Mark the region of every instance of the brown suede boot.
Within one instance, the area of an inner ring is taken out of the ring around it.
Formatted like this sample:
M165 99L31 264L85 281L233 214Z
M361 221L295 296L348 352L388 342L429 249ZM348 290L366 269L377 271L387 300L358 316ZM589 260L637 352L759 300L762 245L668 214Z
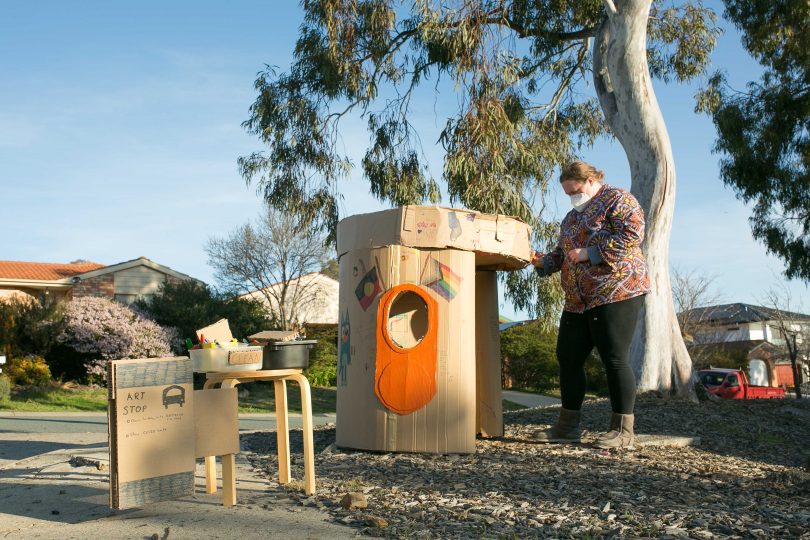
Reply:
M622 448L633 448L634 436L633 428L634 422L634 415L628 415L613 413L611 417L610 429L611 430L597 438L593 445L597 448L605 449Z
M537 442L546 443L581 443L581 431L579 427L581 412L562 408L560 412L558 420L556 424L546 429L537 431L532 434L532 439Z

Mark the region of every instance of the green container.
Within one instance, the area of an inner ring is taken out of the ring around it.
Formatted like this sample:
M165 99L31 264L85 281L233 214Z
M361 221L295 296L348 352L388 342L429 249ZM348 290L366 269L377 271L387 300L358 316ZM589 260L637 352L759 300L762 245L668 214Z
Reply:
M290 369L306 369L309 364L309 350L317 344L317 340L302 340L302 341L268 342L264 346L262 370Z

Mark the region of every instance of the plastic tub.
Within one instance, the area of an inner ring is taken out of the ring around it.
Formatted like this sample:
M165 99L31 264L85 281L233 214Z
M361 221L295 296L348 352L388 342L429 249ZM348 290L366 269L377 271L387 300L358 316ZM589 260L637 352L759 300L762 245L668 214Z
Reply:
M302 341L268 342L264 347L263 364L261 368L267 370L280 369L307 369L309 362L309 351L317 342L317 340L302 340Z
M193 366L193 372L221 372L254 371L262 369L262 346L241 346L237 347L194 349L189 351Z

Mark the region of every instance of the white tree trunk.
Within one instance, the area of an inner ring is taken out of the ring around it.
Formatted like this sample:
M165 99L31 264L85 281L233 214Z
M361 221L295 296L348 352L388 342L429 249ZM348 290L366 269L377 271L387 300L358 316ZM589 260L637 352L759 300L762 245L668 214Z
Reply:
M607 122L627 154L631 173L631 191L644 209L646 220L646 232L643 248L649 268L652 292L646 296L631 349L631 361L636 374L638 391L656 391L694 398L692 363L682 338L674 309L670 283L668 253L675 199L675 171L671 145L663 118L653 91L646 56L646 30L651 0L605 0L608 16L599 29L595 41L593 63L595 86Z

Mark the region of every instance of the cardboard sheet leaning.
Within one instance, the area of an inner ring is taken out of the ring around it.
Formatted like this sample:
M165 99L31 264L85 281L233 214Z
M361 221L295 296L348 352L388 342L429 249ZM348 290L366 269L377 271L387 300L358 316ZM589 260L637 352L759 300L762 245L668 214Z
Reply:
M502 435L496 270L522 269L531 259L530 227L514 218L439 207L408 206L387 211L349 217L338 224L338 252L340 267L337 421L337 446L363 449L444 453L473 452L476 432L489 436Z
M235 454L239 452L236 388L193 391L191 361L186 357L173 357L111 361L108 368L108 417L110 464L110 506L119 509L143 506L144 504L183 497L194 493L195 459L205 456Z

